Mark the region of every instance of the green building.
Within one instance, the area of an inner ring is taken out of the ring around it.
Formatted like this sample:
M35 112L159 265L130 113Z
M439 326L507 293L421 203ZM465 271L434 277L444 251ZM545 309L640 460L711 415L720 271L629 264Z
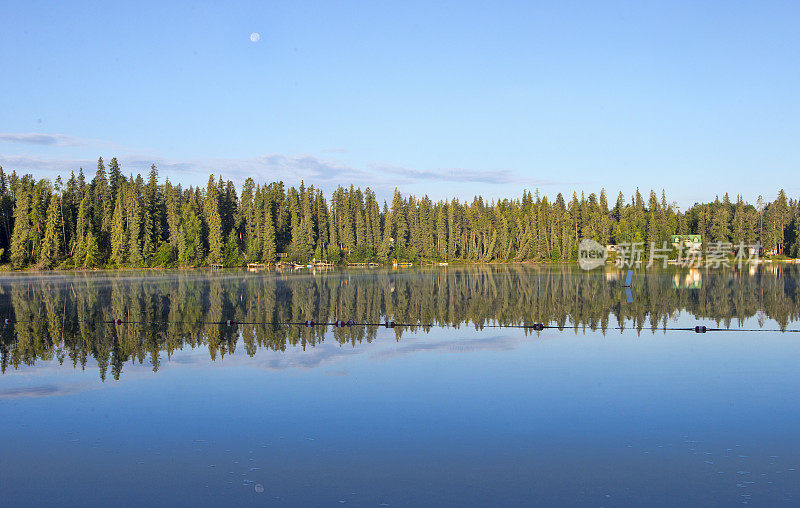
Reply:
M677 248L683 245L684 248L700 248L702 245L702 239L701 235L697 234L690 234L686 235L671 235L671 241L672 245Z

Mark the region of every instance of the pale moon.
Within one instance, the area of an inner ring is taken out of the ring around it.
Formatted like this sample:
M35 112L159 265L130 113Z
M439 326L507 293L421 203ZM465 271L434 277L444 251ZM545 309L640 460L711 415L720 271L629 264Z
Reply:
M253 43L258 42L261 38L260 34L257 32L255 32L250 34L250 39Z

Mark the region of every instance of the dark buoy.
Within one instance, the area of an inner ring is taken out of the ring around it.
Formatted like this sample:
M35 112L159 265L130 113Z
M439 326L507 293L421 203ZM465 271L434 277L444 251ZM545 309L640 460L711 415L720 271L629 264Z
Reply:
M3 323L7 325L12 323L12 320L9 318L5 318Z
M233 325L233 321L232 320L228 320L225 322L226 326L231 327Z
M698 333L706 333L707 331L707 330L706 326L695 326L695 332Z
M115 325L122 325L122 320L118 318L113 321Z
M394 328L395 326L395 322L393 321L386 321L384 326L387 328Z

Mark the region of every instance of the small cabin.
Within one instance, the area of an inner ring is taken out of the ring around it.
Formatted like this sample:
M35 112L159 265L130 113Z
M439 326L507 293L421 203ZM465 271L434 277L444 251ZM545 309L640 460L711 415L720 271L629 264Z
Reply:
M674 247L677 248L683 247L692 250L700 249L702 246L702 239L701 235L697 234L690 234L686 235L671 235L671 242Z

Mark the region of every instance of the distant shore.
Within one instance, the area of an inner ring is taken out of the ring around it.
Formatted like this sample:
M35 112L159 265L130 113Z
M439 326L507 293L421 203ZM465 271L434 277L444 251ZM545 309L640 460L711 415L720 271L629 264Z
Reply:
M371 262L363 265L355 263L345 264L309 266L305 264L264 265L256 267L250 267L246 265L226 266L173 266L137 267L133 266L65 267L44 268L35 266L19 268L14 268L11 263L0 264L0 273L31 273L117 271L130 271L205 270L211 271L220 270L279 271L291 271L313 269L321 270L328 269L363 269L392 268L396 270L405 269L458 267L481 266L512 266L516 265L539 266L577 265L577 261L558 260L554 261L535 261L531 260L519 261L469 261L457 260L443 264L436 262L412 263L408 267L402 264L398 266L388 263ZM761 258L760 263L789 264L795 264L800 265L800 258ZM669 264L673 268L693 268ZM605 267L613 267L615 263L606 263ZM703 266L694 268L708 268Z

